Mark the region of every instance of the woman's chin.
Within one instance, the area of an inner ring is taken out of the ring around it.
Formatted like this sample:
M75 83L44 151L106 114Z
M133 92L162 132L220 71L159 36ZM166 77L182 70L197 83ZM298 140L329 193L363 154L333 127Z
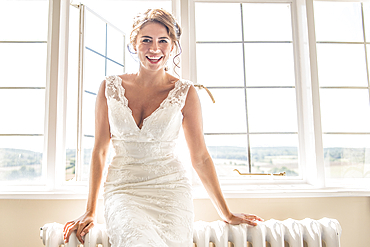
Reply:
M142 67L148 70L153 71L158 71L163 70L165 69L165 65L162 63L141 63L141 67Z

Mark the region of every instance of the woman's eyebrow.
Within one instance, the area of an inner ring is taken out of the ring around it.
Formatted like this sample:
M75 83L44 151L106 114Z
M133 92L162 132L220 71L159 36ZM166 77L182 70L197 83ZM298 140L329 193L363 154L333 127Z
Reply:
M139 38L143 39L141 38L147 38L154 39L150 36L142 36ZM168 39L168 40L171 38L167 37L159 37L159 39Z

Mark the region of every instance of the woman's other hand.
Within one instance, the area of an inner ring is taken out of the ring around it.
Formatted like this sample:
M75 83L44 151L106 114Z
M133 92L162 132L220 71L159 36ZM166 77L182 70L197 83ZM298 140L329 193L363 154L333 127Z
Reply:
M230 218L228 220L224 220L225 222L233 225L237 225L243 223L245 223L252 226L256 226L258 221L263 222L261 221L265 221L263 219L255 215L251 214L243 214L245 213L238 214L234 214L232 213Z
M68 243L71 233L76 230L76 236L81 243L83 244L84 242L83 238L89 231L94 225L94 216L92 216L87 213L86 213L74 221L70 221L65 224L63 232L64 232L64 239L65 243Z

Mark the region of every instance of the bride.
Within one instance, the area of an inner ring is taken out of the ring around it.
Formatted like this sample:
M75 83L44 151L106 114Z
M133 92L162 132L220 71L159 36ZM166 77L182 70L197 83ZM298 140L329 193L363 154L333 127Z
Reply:
M86 212L76 220L67 222L64 228L64 238L67 243L70 235L75 229L78 240L83 243L83 237L94 225L97 200L109 144L111 140L116 153L109 167L104 189L105 222L110 241L113 247L132 246L191 246L193 237L193 208L190 183L185 173L185 169L175 153L175 143L182 125L190 153L192 165L199 176L221 218L226 222L232 224L246 223L253 226L263 219L251 214L237 214L230 211L222 194L213 162L207 150L203 136L201 108L197 93L191 82L174 77L166 72L166 64L172 52L178 52L181 29L172 15L161 9L152 9L136 17L130 37L130 44L140 61L138 73L109 76L102 82L96 99L95 132L95 142L92 155L89 190Z

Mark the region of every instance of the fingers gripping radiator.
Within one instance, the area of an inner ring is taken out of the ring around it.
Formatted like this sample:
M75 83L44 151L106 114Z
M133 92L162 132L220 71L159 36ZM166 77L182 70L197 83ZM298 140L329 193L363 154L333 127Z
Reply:
M288 219L283 221L271 220L259 223L256 227L251 227L244 224L240 225L230 225L220 221L208 222L198 221L194 223L193 246L200 247L207 247L211 246L222 247L227 247L231 246L236 247L328 247L340 247L340 243L341 227L337 220L326 218L319 220L314 220L310 219L298 220ZM63 225L56 223L45 224L41 229L40 236L43 242L46 247L57 247L61 246L70 247L74 247L79 246L80 242L76 238L75 231L71 236L68 244L64 244L63 237ZM82 246L94 247L99 246L108 247L110 246L104 226L97 224L85 237L85 244Z

